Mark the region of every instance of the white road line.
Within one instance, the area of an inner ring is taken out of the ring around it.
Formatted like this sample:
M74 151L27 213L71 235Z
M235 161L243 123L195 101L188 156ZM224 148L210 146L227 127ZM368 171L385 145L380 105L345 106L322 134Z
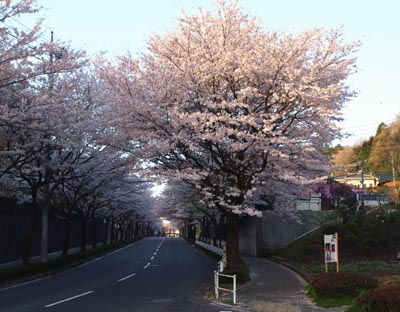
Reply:
M143 268L146 269L150 266L151 263L150 262L146 264Z
M150 303L166 303L174 301L171 299L154 299L156 300L151 300Z
M102 257L99 257L93 260L82 264L76 267L75 269L84 267L88 265L97 261L101 260L104 256L100 256Z
M51 307L55 305L69 301L92 293L95 291L89 291L84 293L65 299L45 306L44 307L46 308Z
M11 286L5 288L1 288L0 291L4 291L10 289L22 286L34 283L41 280L47 279L52 277L53 276L49 276L45 277L37 279L27 282Z
M152 255L151 260L154 260L155 257L153 256Z
M118 280L118 282L120 282L130 278L136 275L136 273L132 273L134 274L129 275Z
M154 256L157 255L157 252L154 252Z
M114 254L123 250L125 248L120 248L122 249L118 249L107 254L106 256L108 256Z

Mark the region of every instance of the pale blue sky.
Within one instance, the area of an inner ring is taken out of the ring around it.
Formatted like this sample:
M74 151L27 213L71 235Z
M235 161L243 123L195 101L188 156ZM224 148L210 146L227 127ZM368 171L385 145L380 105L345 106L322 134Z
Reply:
M333 1L321 0L239 0L239 6L252 15L258 16L263 22L265 28L285 31L300 30L315 26L339 27L343 24L346 40L361 40L363 44L359 52L358 73L349 79L349 85L359 92L359 96L348 103L343 116L346 120L341 124L345 130L354 134L350 139L342 140L341 144L353 144L374 135L377 127L382 122L390 123L400 111L400 98L397 94L400 84L400 0L337 0ZM54 31L56 38L71 42L72 46L84 49L91 53L102 50L117 54L128 50L133 53L142 51L151 33L168 31L174 28L182 8L191 12L199 5L209 7L215 1L211 0L118 0L111 1L96 0L37 0L46 9L41 13L46 17L45 26Z

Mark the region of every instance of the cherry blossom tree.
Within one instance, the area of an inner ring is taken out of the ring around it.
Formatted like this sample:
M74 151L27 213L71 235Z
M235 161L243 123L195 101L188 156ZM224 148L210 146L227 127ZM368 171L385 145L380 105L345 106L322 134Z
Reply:
M70 170L68 166L76 162L76 154L70 153L70 145L76 143L77 130L82 124L77 116L83 116L81 102L74 97L80 88L81 73L78 73L87 62L83 52L73 50L65 45L64 53L60 53L60 43L56 44L52 40L41 42L43 35L40 28L40 22L28 31L11 25L11 21L23 15L38 12L35 1L23 0L21 1L2 1L0 10L2 25L0 32L2 43L0 50L0 134L0 176L3 187L23 201L28 193L32 202L32 217L26 239L23 257L24 263L28 263L30 246L38 214L42 215L42 245L41 257L43 262L47 261L47 226L49 203L54 191Z
M260 21L242 12L235 3L219 1L215 12L200 11L193 15L182 14L177 30L154 36L148 42L149 51L136 60L130 55L124 56L107 68L107 75L103 76L121 109L127 113L124 120L131 134L141 134L135 138L139 142L146 142L147 159L166 176L177 177L201 190L208 208L224 210L228 222L227 257L229 270L238 271L240 266L238 246L238 217L243 214L258 215L254 202L262 198L264 192L279 193L280 202L285 203L290 194L288 185L302 184L326 173L328 161L324 152L324 145L340 135L336 124L343 106L354 94L346 84L346 79L355 69L355 52L359 44L344 42L342 29L327 29L317 28L302 32L284 33L262 29Z

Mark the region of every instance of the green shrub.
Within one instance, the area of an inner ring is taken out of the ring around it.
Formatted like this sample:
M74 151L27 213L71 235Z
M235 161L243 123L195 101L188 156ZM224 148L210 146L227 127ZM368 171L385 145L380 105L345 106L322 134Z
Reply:
M400 312L400 285L395 286L387 286L369 290L357 298L356 305L361 307L362 311L369 312Z
M355 273L347 272L342 272L338 273L325 273L319 274L313 278L311 284L314 289L315 293L318 297L330 297L337 298L349 296L354 296L359 294L363 290L377 287L378 283L376 279L363 275Z
M343 225L341 230L342 234L343 235L345 236L350 234L357 235L357 234L359 230L359 225L351 221L349 221Z
M368 247L374 248L378 246L379 245L379 241L376 239L374 238L370 238L368 237L364 239L362 243L364 243L362 244Z
M340 228L340 225L336 224L328 224L323 226L322 232L326 234L332 234L338 232L339 232Z
M355 234L349 233L350 234L346 234L343 238L343 241L346 246L358 246L359 244L359 239Z

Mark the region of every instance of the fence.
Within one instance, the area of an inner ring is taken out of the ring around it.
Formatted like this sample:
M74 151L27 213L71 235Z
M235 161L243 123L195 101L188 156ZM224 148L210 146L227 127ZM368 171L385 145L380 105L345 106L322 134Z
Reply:
M221 248L219 248L215 246L210 245L200 241L196 240L195 243L197 245L201 246L203 248L221 256L221 257L225 258L225 250Z
M222 258L218 263L218 267L217 271L214 271L214 283L216 299L218 300L219 298L219 292L220 290L230 292L233 294L233 304L236 304L236 275L232 275L222 274L223 271L225 266L226 260L226 254L224 249L213 246L197 240L196 239L195 244L200 246L203 248L221 256ZM230 278L234 279L233 280L233 289L229 289L221 287L220 288L219 282L219 278L220 276Z
M215 293L217 301L219 298L219 290L228 291L226 292L231 292L233 296L233 304L236 305L236 274L232 275L223 274L218 272L219 271L214 271L214 275ZM234 279L233 280L233 289L229 289L221 287L220 288L219 282L219 278L220 276L230 278Z

